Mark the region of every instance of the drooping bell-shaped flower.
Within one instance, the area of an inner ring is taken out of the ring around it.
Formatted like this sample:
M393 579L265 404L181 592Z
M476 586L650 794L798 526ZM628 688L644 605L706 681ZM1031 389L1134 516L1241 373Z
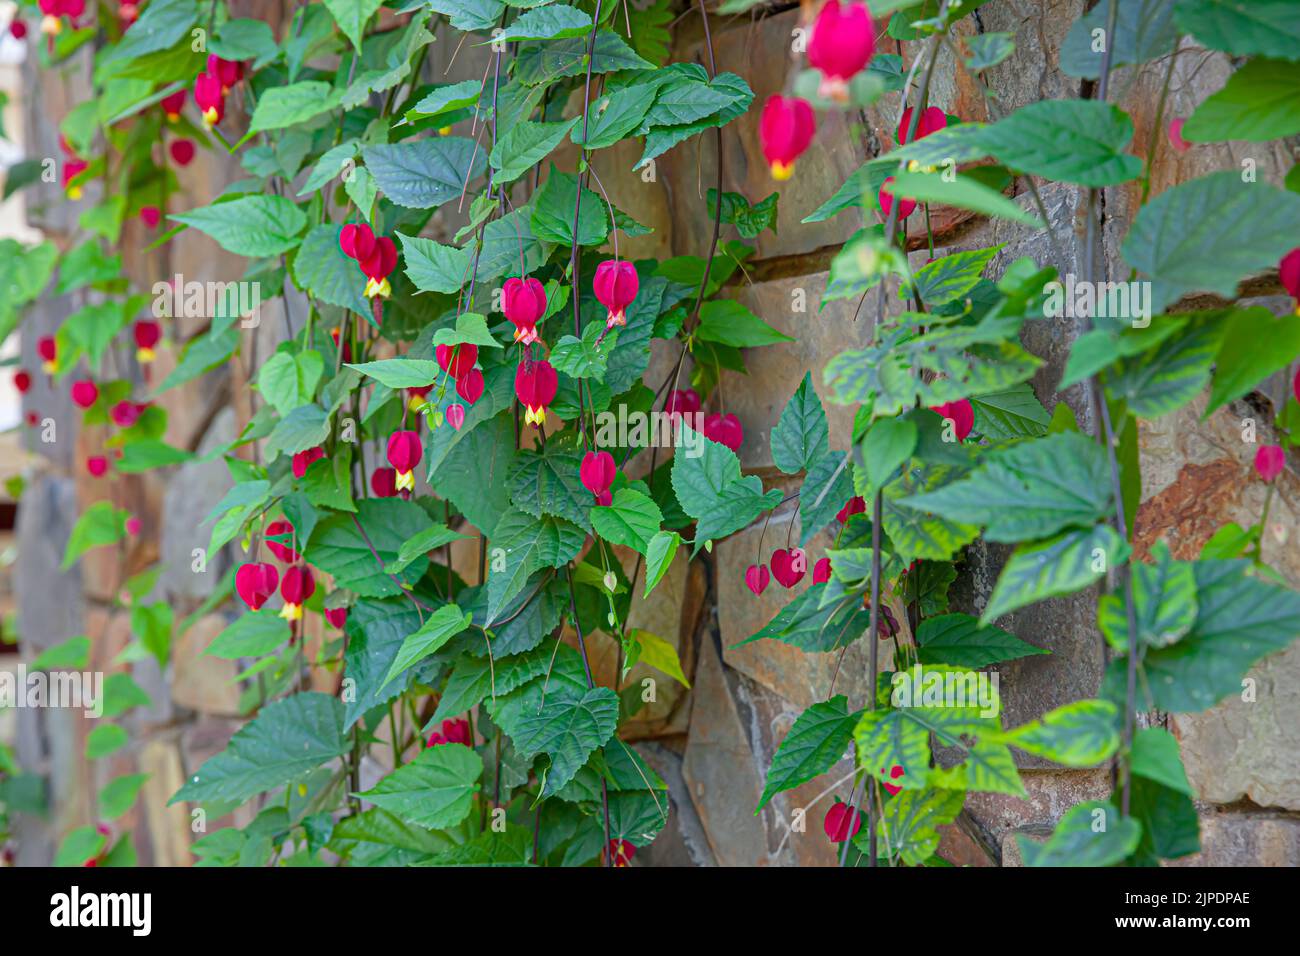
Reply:
M824 583L830 581L831 571L831 559L828 557L823 557L816 562L813 571L813 583Z
M904 110L899 122L897 130L897 138L900 146L923 138L946 127L947 123L947 116L941 108L930 106L923 111L917 121L917 126L912 139L908 139L907 132L911 123L913 108L909 107Z
M344 607L337 608L326 608L323 614L330 625L339 630L343 630L348 616L348 608Z
M769 165L772 177L779 181L789 180L793 174L795 162L807 149L813 140L816 130L816 122L812 106L803 99L773 95L765 102L760 121L760 143L763 155Z
M409 491L414 489L414 470L422 459L422 446L418 433L409 429L393 433L389 439L387 449L387 459L395 470L395 490L405 490Z
M366 297L388 297L391 293L391 286L387 278L395 269L398 257L395 244L390 237L377 237L375 241L375 247L369 256L358 260L361 268L368 280L365 290Z
M103 456L89 456L86 461L87 472L94 478L102 477L108 470L109 463L107 458Z
M972 431L974 419L973 408L968 400L962 399L933 406L929 409L945 419L952 422L958 442L962 442Z
M861 827L862 821L862 814L851 805L837 802L828 810L824 820L824 832L833 843L841 843L850 839L857 834Z
M169 151L172 159L178 166L185 167L193 160L196 152L196 147L193 141L188 139L178 139L170 142Z
M110 419L120 428L129 428L136 424L143 413L148 407L148 403L137 403L128 399L123 399L112 406L109 411Z
M672 419L681 416L692 416L699 412L701 405L701 400L698 394L692 389L671 390L665 403L664 410Z
M23 369L19 369L14 373L13 382L16 389L20 394L24 394L30 389L32 382L30 373Z
M41 359L43 369L47 374L52 375L58 370L57 359L57 342L53 336L44 336L38 339L37 346L38 355Z
M1280 282L1292 298L1296 300L1296 312L1300 316L1300 246L1288 252L1280 261L1278 268Z
M292 455L292 473L297 480L303 478L311 464L325 457L325 449L319 445Z
M471 406L482 396L485 388L484 378L482 372L475 368L470 368L466 373L456 379L456 391L458 396Z
M288 537L291 541L295 531L293 526L288 520L277 520L267 525L264 531L264 539L265 543L274 556L286 564L294 564L302 558L290 545L271 539Z
M287 569L280 587L280 593L285 603L278 616L290 621L300 620L302 616L302 607L315 591L315 583L311 570L307 567L295 565Z
M375 497L383 498L392 497L397 494L396 481L396 469L389 467L379 467L374 470L370 478L371 489Z
M340 246L345 255L359 262L370 257L375 249L375 237L369 225L364 223L351 223L342 227L339 238Z
M210 54L207 61L207 73L216 76L221 85L222 93L227 93L242 79L244 72L244 66L242 61L227 61L214 54Z
M199 109L205 126L210 129L220 123L224 116L224 102L225 94L219 77L209 72L203 72L196 78L193 91L196 105Z
M1254 468L1261 479L1266 482L1272 482L1281 474L1285 466L1285 454L1283 448L1279 445L1263 445L1258 449L1254 462Z
M140 221L149 229L154 229L161 223L161 210L156 206L149 205L141 207L139 214Z
M243 564L236 573L235 586L239 597L254 611L258 611L275 592L279 581L279 573L275 566L267 562Z
M706 438L726 446L734 452L738 452L743 443L744 437L743 429L739 420L735 415L729 414L714 413L705 419L703 433Z
M469 722L463 718L446 719L442 722L440 731L433 732L427 740L426 747L431 748L447 744L461 744L470 747L472 740Z
M878 200L883 216L888 218L893 205L894 196L888 189L888 184L894 181L894 177L890 176L884 180L878 194ZM916 200L905 197L900 200L898 221L905 219L912 214L916 207Z
M639 277L633 264L627 261L607 260L598 265L593 282L595 296L608 310L606 329L626 325L626 309L635 299L639 290Z
M538 340L537 324L545 314L548 302L543 284L535 278L516 278L507 279L502 289L502 310L506 317L515 327L514 340L524 345L530 345Z
M807 53L808 64L823 74L818 95L843 102L848 100L848 82L868 64L874 52L874 26L867 5L861 2L841 3L837 0L826 0L812 27Z
M186 91L182 89L162 99L160 104L168 121L175 122L179 120L183 108L186 100Z
M609 505L612 499L610 488L616 476L616 465L613 457L608 451L590 451L585 454L580 466L580 480L583 486L595 496L599 505Z
M468 343L463 343L456 345L439 344L435 348L435 357L439 366L455 380L459 380L473 369L478 357L478 346Z
M62 177L62 183L67 197L74 201L81 198L83 192L81 184L74 184L73 180L87 169L89 165L86 161L76 158L70 158L64 161Z
M156 358L155 347L160 340L162 331L160 323L151 319L144 319L136 322L133 329L134 337L137 348L137 360L142 364L152 363Z
M865 499L861 496L852 496L837 514L836 518L839 523L844 524L854 515L864 513L866 509L866 504Z
M411 387L406 389L408 397L408 405L413 410L418 410L427 404L427 397L434 387L432 384L423 386Z
M71 387L71 395L73 402L83 409L88 409L98 400L99 390L95 382L89 379L82 379L74 382Z
M518 367L515 381L517 398L526 408L525 422L538 427L545 422L545 409L556 396L558 389L558 375L548 361L541 360L530 363L521 363Z
M628 867L636 852L636 846L623 838L614 838L609 841L608 851L612 860L612 867L617 868L624 868Z

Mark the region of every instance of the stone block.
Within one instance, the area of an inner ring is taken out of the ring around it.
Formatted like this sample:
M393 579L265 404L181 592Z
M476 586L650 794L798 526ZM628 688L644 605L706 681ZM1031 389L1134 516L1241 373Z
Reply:
M1233 812L1202 810L1200 815L1201 827L1201 852L1169 862L1170 866L1193 867L1200 866L1251 867L1266 866L1295 868L1300 865L1300 821L1293 816L1275 813Z
M227 549L206 556L205 571L194 571L193 549L200 548L206 552L213 526L203 522L234 483L224 460L218 458L210 461L193 461L180 466L168 480L164 500L160 541L164 569L161 579L162 588L175 600L185 598L202 600L208 597L229 568L230 559ZM202 456L235 439L235 410L225 407L199 442L198 452Z
M240 688L236 680L239 669L236 662L203 655L205 650L229 626L226 618L218 614L208 614L198 620L173 642L171 696L177 705L204 713L229 717L241 717L239 704Z

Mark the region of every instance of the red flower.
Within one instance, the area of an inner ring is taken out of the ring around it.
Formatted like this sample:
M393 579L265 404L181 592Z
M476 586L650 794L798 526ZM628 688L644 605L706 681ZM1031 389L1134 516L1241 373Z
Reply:
M220 83L223 93L227 92L242 79L244 71L243 63L238 61L229 61L222 59L214 54L210 54L207 63L207 73L216 77Z
M155 348L161 337L162 331L161 326L157 321L150 319L136 321L133 329L134 339L137 346L137 359L142 365L154 361L156 357Z
M446 410L445 417L447 422L453 429L458 431L463 426L465 419L465 407L457 403L450 404Z
M43 370L48 374L54 374L57 370L57 346L56 339L52 336L42 336L37 343L37 352L43 363Z
M609 489L616 476L616 466L612 455L606 451L590 451L585 454L580 466L580 480L583 486L593 493L599 505L609 505L612 499Z
M891 176L885 179L878 194L878 200L883 216L887 218L890 213L893 202L893 195L886 187L895 179ZM904 197L900 201L899 219L905 219L912 214L917 204L914 199Z
M858 833L861 827L862 819L862 814L850 805L837 802L828 811L824 820L824 831L831 842L840 843L850 839Z
M1176 118L1170 121L1168 128L1168 136L1171 146L1178 152L1185 152L1191 148L1191 144L1186 141L1182 135L1182 131L1185 121L1183 118Z
M874 52L874 26L865 3L852 3L842 6L838 0L827 0L813 24L807 52L808 64L822 73L819 95L844 102L848 100L848 81L866 66Z
M25 23L20 19L14 19L10 24L10 34L19 40L24 39L27 33L27 28Z
M1260 478L1266 482L1272 482L1280 475L1285 466L1285 453L1280 445L1263 445L1258 450L1254 462L1254 467Z
M745 572L746 586L756 595L761 595L769 583L770 575L766 565L750 565Z
M897 779L905 775L904 768L900 765L895 765L891 768L890 775L890 779ZM894 785L881 781L882 787L891 795L896 795L903 787Z
M623 868L628 867L636 852L636 847L628 841L620 838L614 838L609 841L608 850L614 868Z
M194 86L194 100L201 112L205 127L211 128L219 124L224 116L224 93L219 77L205 71L196 78Z
M470 368L466 373L456 379L456 392L467 404L472 406L482 396L485 386L482 372L475 368Z
M161 212L159 208L155 206L145 206L140 209L139 216L142 223L148 228L152 229L157 227L161 220Z
M433 385L427 385L418 387L410 387L406 389L408 397L408 403L410 408L417 410L427 404L427 396L433 390Z
M370 227L364 223L344 225L340 233L340 247L347 256L359 262L370 257L375 249L375 237Z
M186 91L182 89L160 100L167 120L174 122L178 120L186 100Z
M547 300L543 284L535 278L510 278L504 283L502 295L502 309L506 317L516 328L514 340L528 346L539 338L536 326L546 312Z
M626 309L635 299L639 290L639 277L632 263L615 259L604 261L597 266L593 283L596 299L608 309L606 324L607 329L626 325Z
M705 419L703 433L706 438L724 445L734 452L739 451L744 439L743 429L737 417L731 414L723 415L719 413L714 413Z
M816 562L813 572L813 583L823 583L830 580L831 570L831 560L827 557L823 557Z
M921 139L946 127L947 117L943 110L937 107L931 106L923 111L918 120L913 141ZM898 142L900 146L908 143L907 132L910 125L913 109L909 106L903 113L898 124L897 133Z
M458 380L467 374L474 366L477 361L478 349L474 344L463 344L452 346L442 344L435 347L435 357L440 368L449 373L452 378Z
M358 261L363 273L368 277L365 293L367 297L379 296L386 297L391 293L391 287L387 279L396 266L397 260L396 246L390 237L377 237L373 251L366 257L359 257Z
M288 520L278 520L267 525L264 531L264 541L273 555L286 564L292 564L298 562L302 557L289 546L271 539L275 537L286 536L293 536L295 531L293 526Z
M317 446L292 455L292 473L297 480L303 478L311 464L325 457L325 451L323 447Z
M341 630L344 628L348 614L348 610L345 606L338 608L328 608L324 610L324 615L329 624L337 629Z
M62 184L68 197L73 200L81 199L82 191L81 185L70 185L74 179L87 169L89 165L86 161L79 159L67 159L64 164L62 176Z
M371 476L370 482L372 491L375 496L381 498L392 497L397 494L396 481L396 470L389 467L380 467L375 469Z
M280 593L285 602L279 616L290 621L300 620L302 616L302 607L315 591L314 578L309 568L296 565L287 569L280 587Z
M445 719L441 726L441 732L434 731L429 738L426 745L430 748L445 744L461 744L467 746L472 746L469 723L465 718Z
M395 490L413 490L414 486L413 470L422 459L422 447L418 433L414 431L406 430L393 433L389 439L387 449L387 459L396 471Z
M558 390L558 376L553 367L545 359L530 364L522 363L518 366L515 383L517 399L526 407L525 421L538 427L545 422L545 409L555 397Z
M149 405L142 403L137 403L125 399L115 404L110 410L110 416L116 426L122 428L128 428L134 425Z
M20 369L15 372L13 380L15 387L20 394L25 394L30 388L32 380L30 375L26 370Z
M864 498L860 496L853 496L836 515L838 521L842 524L846 523L852 515L864 513L866 509L866 504Z
M701 405L701 399L693 389L671 390L663 410L671 417L677 417L682 415L691 416L699 412Z
M246 563L237 570L235 581L236 591L241 599L254 611L259 610L274 593L279 582L279 574L274 565L269 563Z
M97 478L101 477L107 472L109 463L107 458L103 456L92 456L87 458L86 465L88 473L93 477Z
M965 399L954 401L930 407L930 410L936 413L953 424L958 441L962 442L972 432L974 418L973 409L969 401Z
M170 154L174 162L181 167L185 167L193 160L196 150L195 144L189 139L178 139L171 142L169 148Z
M775 550L770 560L772 574L783 587L789 589L798 584L806 572L806 556L804 551L798 547L792 550L780 549Z
M89 408L97 401L99 394L98 388L93 380L83 379L74 382L71 388L71 395L73 402L83 409Z
M773 178L780 181L788 180L793 174L795 160L810 146L816 131L815 118L811 105L805 100L774 95L765 102L760 121L760 143L763 155L769 165Z
M1297 301L1297 313L1300 314L1300 247L1297 247L1286 254L1279 262L1279 280L1290 296Z

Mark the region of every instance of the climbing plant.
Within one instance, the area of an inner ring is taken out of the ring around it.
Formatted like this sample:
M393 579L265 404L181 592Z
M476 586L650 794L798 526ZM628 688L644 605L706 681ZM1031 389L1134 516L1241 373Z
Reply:
M167 443L163 395L231 363L247 376L255 412L237 437L202 457L226 462L232 484L195 539L196 563L230 545L241 561L190 619L149 598L157 568L115 587L136 639L121 659L170 661L173 642L201 615L227 605L242 611L204 654L239 663L248 723L171 798L191 806L203 864L624 865L666 825L667 786L618 733L655 695L655 680L629 682L635 663L685 684L673 645L630 624L632 608L671 568L785 506L798 508L799 542L758 557L744 577L753 592L813 581L752 638L829 654L866 640L878 690L854 709L842 693L811 705L778 749L759 805L855 756L824 823L845 864L937 864L938 828L956 819L970 791L1024 794L1012 749L1074 767L1114 763L1115 797L1074 808L1046 843L1021 846L1028 863L1152 863L1197 849L1196 816L1174 738L1158 727L1136 730L1137 711L1199 711L1238 691L1247 668L1293 639L1300 601L1262 561L1263 527L1224 526L1197 561L1176 560L1164 545L1134 563L1138 420L1170 414L1210 387L1210 410L1240 397L1300 354L1294 326L1257 307L1183 308L1191 292L1233 297L1240 279L1278 264L1300 226L1300 196L1227 169L1150 196L1150 161L1128 153L1134 124L1108 97L1112 69L1177 58L1182 37L1246 60L1223 89L1171 130L1169 148L1225 139L1270 140L1300 132L1294 109L1269 91L1295 79L1297 47L1277 4L1246 20L1221 0L1104 0L1072 29L1061 61L1092 95L1030 104L986 124L961 121L930 102L931 79L943 51L977 76L1014 52L1011 36L952 29L982 3L915 0L822 4L785 94L756 105L746 78L715 68L710 12L699 3L703 62L668 62L671 4L497 0L331 0L297 5L285 25L234 17L219 0L156 0L88 11L80 0L41 0L33 52L50 72L90 54L95 94L60 118L59 176L81 234L67 250L7 243L2 331L45 289L82 302L38 348L39 374L60 384L107 439L83 467L107 482L200 459ZM897 146L864 164L807 222L860 208L870 221L833 259L824 302L851 298L876 316L872 340L805 378L770 437L774 464L803 483L793 499L740 470L741 422L715 402L723 370L745 372L745 351L792 341L723 290L738 282L822 116L898 103ZM1057 233L1039 192L1049 182L1086 191L1086 284L1118 279L1097 246L1102 191L1140 186L1143 202L1122 252L1151 297L1144 324L1132 310L1080 306L1090 330L1073 344L1061 389L1084 382L1094 412L1082 426L1064 402L1040 403L1027 383L1043 363L1020 342L1026 324L1053 321L1056 270L1024 258L989 276L994 246L909 262L904 227L947 205ZM996 625L1007 613L1102 582L1096 620L1111 656L1101 692L1018 727L1003 727L997 695L952 702L953 688L981 688L979 668L1044 651ZM591 160L602 150L651 182L663 154L698 136L719 170L697 213L708 252L659 260L629 254L647 228L613 202ZM153 235L149 255L187 229L248 262L242 279L195 291L181 280L140 289L122 275L122 228L134 218ZM766 198L722 191L724 128L753 107L775 186ZM947 593L965 548L979 538L1015 546L980 616L952 611ZM112 495L83 511L68 542L65 565L141 531ZM177 174L201 149L236 156L245 175L197 207L180 195ZM68 834L60 862L131 863L130 841L105 825ZM429 65L431 47L487 49L483 76L453 83ZM124 675L90 756L108 756L126 741L114 718L148 700ZM816 378L827 401L857 409L850 447L833 449ZM128 810L144 778L115 779L96 801L106 822ZM251 824L208 831L204 821L252 801ZM598 630L616 643L617 660L603 672L589 644ZM1256 465L1264 481L1278 478L1284 449L1264 446ZM612 414L664 422L664 434L609 427ZM884 50L886 38L921 41L911 64ZM1289 444L1300 405L1290 401L1273 426ZM270 355L257 353L269 320L285 327ZM828 527L835 543L813 562L804 549ZM149 375L162 348L180 352L167 376ZM47 666L84 660L87 646L68 644ZM655 339L669 360L647 381ZM327 621L324 641L308 641L308 620ZM382 752L392 770L362 774ZM1007 198L1015 182L1033 204Z

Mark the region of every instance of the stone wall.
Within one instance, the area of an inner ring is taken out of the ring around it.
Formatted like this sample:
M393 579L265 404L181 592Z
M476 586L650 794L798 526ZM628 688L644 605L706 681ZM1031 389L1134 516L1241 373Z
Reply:
M757 558L759 526L728 538L690 564L680 559L633 621L677 645L692 689L660 680L660 696L626 730L669 785L673 816L662 837L636 861L652 865L833 865L836 857L819 824L833 792L846 797L848 763L754 811L772 755L803 707L837 692L860 704L869 681L864 641L843 656L809 655L772 641L736 646L765 623L790 597L775 582L757 599L743 587L743 569ZM132 744L112 759L112 774L138 769L154 775L130 818L141 863L189 863L190 824L182 809L164 807L184 776L223 744L240 721L233 665L197 656L221 628L230 608L203 617L176 641L170 666L111 664L128 638L127 611L114 603L123 576L162 560L167 566L155 593L173 603L178 621L200 605L235 555L212 556L202 576L189 571L190 549L207 543L198 526L229 482L220 464L190 464L169 475L133 479L116 490L146 526L127 554L93 554L66 575L56 570L76 508L106 493L79 466L97 437L34 447L44 458L21 505L19 600L26 655L78 633L90 634L104 668L130 667L156 706L132 718ZM727 291L798 341L747 354L748 378L727 372L710 409L736 413L745 430L742 465L774 488L789 483L772 465L768 438L786 401L808 371L821 392L821 370L833 355L871 339L874 311L846 301L816 310L833 253L864 221L855 211L812 226L800 224L861 162L891 148L899 107L894 94L852 121L828 116L792 181L782 186L777 231L760 237L757 254ZM1201 715L1169 719L1202 802L1203 850L1190 864L1300 863L1299 646L1257 667L1258 703L1228 702ZM1224 520L1253 521L1264 497L1239 434L1242 417L1268 418L1284 387L1280 381L1202 421L1197 404L1142 429L1143 503L1136 520L1139 550L1165 536L1179 557L1192 556ZM944 56L933 79L932 102L966 119L986 120L1043 97L1092 96L1092 86L1062 75L1055 66L1064 34L1085 8L1084 0L992 0L959 29L1012 32L1018 50L979 84ZM1104 662L1090 592L1025 608L999 623L1051 653L1000 667L1008 724L1096 692ZM712 133L662 156L652 182L630 171L638 151L629 145L599 155L595 164L613 202L656 230L635 243L633 256L706 253L705 192L715 181L719 161ZM722 187L758 201L775 189L758 151L757 118L764 97L787 89L799 9L778 9L712 20L717 65L745 76L756 93L755 108L723 132ZM976 794L940 851L961 865L1015 865L1014 832L1045 833L1072 804L1110 792L1102 770L1067 771L1019 754L1029 799ZM49 774L57 801L49 821L24 821L24 862L48 860L60 832L93 819L93 796L110 770L81 759L86 721L50 712L24 715L20 749L25 761ZM1027 254L1066 273L1082 273L1084 201L1078 190L1051 185L1043 193L1065 259L1056 259L1045 233L952 210L934 211L936 254L1004 243L991 271ZM1117 72L1113 87L1137 124L1132 152L1144 156L1156 137L1153 192L1251 156L1265 178L1279 181L1292 162L1282 148L1204 145L1176 155L1152 123L1164 65ZM227 372L168 393L169 442L198 451L226 440L249 417L247 374L237 361ZM201 236L184 233L155 256L131 255L128 267L140 281L179 272L190 278L230 278L243 269ZM1025 344L1047 362L1032 384L1047 408L1066 400L1086 429L1092 414L1082 387L1054 392L1077 327L1064 320L1029 325ZM1288 470L1279 485L1264 557L1300 588L1300 556L1288 542L1300 517L1300 478ZM1167 115L1184 115L1219 85L1230 66L1223 56L1188 48L1177 62ZM59 85L44 81L27 114L42 155L55 155L51 123L87 88L75 70ZM980 544L969 549L954 595L960 608L979 612L1006 557L1006 549ZM1139 197L1128 187L1108 191L1099 234L1113 273L1122 270L1118 250ZM234 163L203 152L181 176L197 203L240 174ZM449 81L482 76L484 48L452 52L439 43L430 53L426 76ZM264 307L256 351L268 355L288 325L301 328L303 305ZM42 301L27 322L23 355L32 363L36 336L53 328L77 303L55 298ZM676 27L674 59L707 62L698 14L686 11ZM27 401L71 431L76 420L65 397L36 386ZM787 505L771 516L768 543L797 530L798 515ZM613 642L593 638L594 666L608 683L615 667ZM57 202L38 224L58 241L67 241L70 224ZM852 411L829 406L832 444L846 448ZM1250 289L1278 311L1288 308L1273 277L1263 276ZM657 387L677 356L658 348L646 380ZM908 242L918 262L928 256L923 224L913 222ZM256 0L241 12L281 20L282 4ZM807 833L789 832L794 810L809 806ZM457 564L478 565L468 547L455 553ZM433 228L450 231L457 225L439 212ZM910 67L918 44L897 47ZM809 308L795 312L801 289Z

